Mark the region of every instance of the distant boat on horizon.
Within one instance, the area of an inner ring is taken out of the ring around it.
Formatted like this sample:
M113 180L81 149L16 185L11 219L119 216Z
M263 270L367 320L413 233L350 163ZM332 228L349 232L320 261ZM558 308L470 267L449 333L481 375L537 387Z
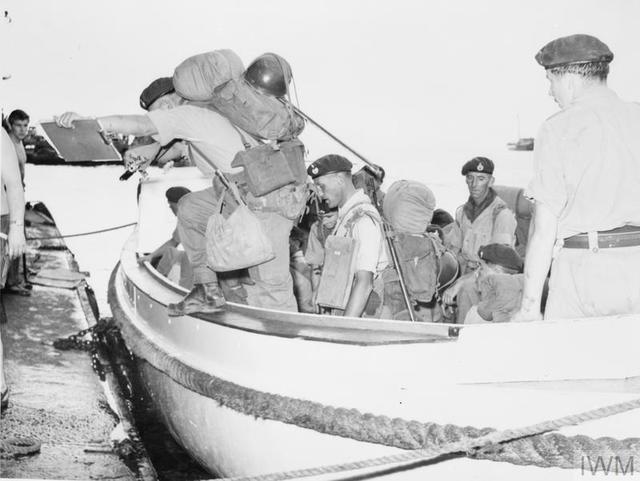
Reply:
M507 143L508 150L523 151L532 151L534 148L534 138L520 138L515 142L511 142Z
M507 147L509 150L520 151L532 151L534 148L534 138L526 137L521 137L520 130L520 118L517 114L517 134L518 140L515 142L511 142L507 143Z

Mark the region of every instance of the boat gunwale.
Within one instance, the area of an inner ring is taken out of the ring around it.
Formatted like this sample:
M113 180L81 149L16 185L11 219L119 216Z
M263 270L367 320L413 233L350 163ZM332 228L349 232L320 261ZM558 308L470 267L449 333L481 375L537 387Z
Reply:
M399 344L457 342L457 336L450 334L449 329L463 327L455 324L414 322L395 320L331 316L274 310L232 303L228 303L220 314L197 314L186 316L202 321L258 334L323 342L365 346ZM183 296L187 290L165 278L147 262L138 265L137 258L138 254L128 246L137 234L135 230L122 251L119 267L125 279L153 302L165 308L167 304L143 288L127 271L128 266L141 271L164 288ZM394 334L396 337L407 336L403 339L363 340L340 339L336 334L336 330L351 331L354 335L365 333L387 337ZM262 329L256 329L249 326L243 326L241 318L230 319L225 313L237 314L269 325ZM313 328L314 334L293 332Z

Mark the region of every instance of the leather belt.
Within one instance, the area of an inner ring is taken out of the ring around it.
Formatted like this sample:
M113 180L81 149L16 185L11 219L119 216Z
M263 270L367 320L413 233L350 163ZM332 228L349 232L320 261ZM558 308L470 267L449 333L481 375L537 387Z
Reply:
M601 231L597 232L597 244L598 248L616 248L636 246L640 246L640 226L631 225L627 225L622 227L617 228L606 231ZM589 240L588 233L581 233L564 239L563 248L589 249Z

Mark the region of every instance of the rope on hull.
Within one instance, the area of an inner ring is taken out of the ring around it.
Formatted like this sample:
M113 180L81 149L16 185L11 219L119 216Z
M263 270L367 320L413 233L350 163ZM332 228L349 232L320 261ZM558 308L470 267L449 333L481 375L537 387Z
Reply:
M410 452L378 459L410 463L436 458L448 453L465 453L475 458L542 467L581 468L587 455L629 457L640 457L640 438L615 439L608 437L594 439L584 435L568 436L556 433L539 434L553 429L640 408L639 399L524 428L499 432L492 428L463 427L449 424L426 423L366 413L353 409L328 406L320 403L259 391L236 384L188 366L165 352L146 338L128 319L115 294L115 281L116 267L111 277L108 297L114 317L129 347L134 354L187 389L212 399L222 406L253 417L281 422L335 436L409 450ZM507 442L496 449L474 450L489 443ZM257 481L274 481L294 477L288 475L284 477L266 478L251 478ZM355 463L351 470L365 467Z

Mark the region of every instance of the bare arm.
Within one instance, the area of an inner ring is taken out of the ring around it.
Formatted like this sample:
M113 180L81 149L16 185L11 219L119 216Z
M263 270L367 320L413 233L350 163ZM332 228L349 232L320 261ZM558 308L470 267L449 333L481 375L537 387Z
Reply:
M25 253L26 243L24 232L25 199L17 155L8 135L3 135L2 148L2 153L3 157L1 174L2 184L6 190L9 209L10 223L8 238L9 255L12 259Z
M512 321L530 321L542 319L540 311L541 298L544 283L551 264L553 249L555 243L557 231L557 217L544 203L536 202L535 211L530 235L525 264L523 296L520 310L514 316Z
M373 287L373 273L369 271L357 271L354 277L354 283L345 311L344 316L355 317L361 317L365 309L368 299Z
M97 118L105 130L112 132L138 136L153 135L159 133L147 115L114 115L112 116L106 116ZM59 127L73 128L73 121L91 118L82 116L73 112L67 112L57 117L53 117Z

